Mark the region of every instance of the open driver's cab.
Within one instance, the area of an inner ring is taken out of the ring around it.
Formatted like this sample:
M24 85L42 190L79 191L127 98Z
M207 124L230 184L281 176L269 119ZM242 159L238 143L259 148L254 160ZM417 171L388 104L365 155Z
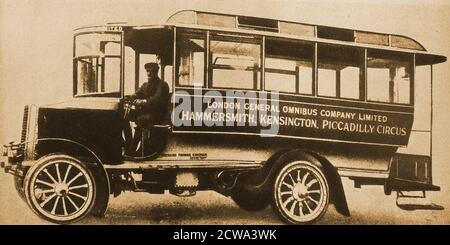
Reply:
M159 77L169 85L170 90L172 90L172 77L173 45L169 45L173 42L173 31L169 28L158 26L140 27L111 25L111 26L81 28L76 30L74 36L74 83L73 92L76 101L89 100L96 97L107 98L116 98L119 117L124 118L129 111L133 109L132 101L127 101L127 96L133 94L147 79L144 64L150 62L156 62L160 64ZM140 135L133 135L137 125L123 125L122 140L122 151L124 159L134 161L154 159L164 148L165 143L171 132L170 116L172 108L169 100L166 114L160 124L138 130ZM130 144L130 140L139 141L133 154L126 155L124 148Z

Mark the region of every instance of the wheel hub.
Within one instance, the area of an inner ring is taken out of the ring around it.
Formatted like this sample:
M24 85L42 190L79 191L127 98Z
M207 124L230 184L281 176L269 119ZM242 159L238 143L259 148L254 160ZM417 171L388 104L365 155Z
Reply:
M308 189L305 185L301 183L297 183L292 191L292 196L293 196L295 200L299 201L303 201L308 195Z
M69 190L68 185L64 183L58 183L57 185L56 183L55 189L54 187L55 193L59 196L66 196Z

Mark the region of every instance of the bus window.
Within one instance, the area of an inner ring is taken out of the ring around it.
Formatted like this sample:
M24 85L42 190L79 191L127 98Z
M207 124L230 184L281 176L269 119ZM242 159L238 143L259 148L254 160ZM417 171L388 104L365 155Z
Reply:
M362 98L360 90L363 79L363 51L356 48L322 45L318 44L318 95L321 96L342 98L351 99L360 99Z
M313 45L276 40L266 39L265 62L265 90L293 93L312 94L313 80L313 69L312 69L314 49Z
M210 72L209 74L212 87L219 88L255 89L256 90L260 89L261 51L261 44L225 39L218 36L213 36L210 45L210 57L209 62Z
M177 45L177 84L181 86L204 86L205 70L205 42L206 38L201 36L194 35L181 34L178 40Z
M367 99L370 101L403 104L410 104L410 94L412 63L412 55L403 55L395 53L390 53L372 50L368 50L367 65Z

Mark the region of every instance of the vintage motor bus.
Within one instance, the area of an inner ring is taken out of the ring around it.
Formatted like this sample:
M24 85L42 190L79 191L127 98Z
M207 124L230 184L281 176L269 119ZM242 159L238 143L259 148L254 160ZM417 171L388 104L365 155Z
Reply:
M403 36L261 18L185 10L175 13L163 25L133 25L118 23L75 29L73 43L73 100L46 106L25 106L21 141L4 146L2 165L5 171L14 175L15 187L22 198L38 216L55 223L75 222L89 214L100 216L105 215L110 195L117 196L123 191L135 191L162 194L167 191L177 196L193 196L197 191L212 190L232 198L238 206L249 211L261 210L271 205L274 211L284 222L292 224L312 223L322 216L331 202L342 215L350 215L341 180L342 176L354 180L355 188L364 185L381 185L388 196L394 190L400 199L412 192L436 191L441 188L432 184L432 109L432 65L445 62L447 57L428 53L424 47L413 39ZM138 154L131 156L124 155L125 129L135 130L133 122L124 122L124 114L135 105L128 99L146 80L144 63L159 62L161 79L169 83L170 100L163 123L141 130ZM416 205L398 202L399 208L414 209Z

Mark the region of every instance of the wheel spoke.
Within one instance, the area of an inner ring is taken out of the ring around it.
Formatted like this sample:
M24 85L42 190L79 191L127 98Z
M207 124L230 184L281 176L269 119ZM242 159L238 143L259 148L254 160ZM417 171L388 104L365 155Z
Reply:
M57 196L57 198L55 202L54 203L53 207L51 211L52 214L55 215L55 212L58 204L61 197L59 196Z
M292 191L283 191L285 192L280 192L280 195L283 195L292 194Z
M59 164L57 162L55 165L57 175L58 183L61 183L61 176L59 168Z
M314 199L309 196L307 198L311 201L317 205L319 204L319 201L314 200Z
M42 207L46 204L57 195L56 194L55 192L54 194L50 195L44 202L40 203L41 208Z
M302 202L305 203L306 208L307 207L309 214L313 213L312 212L312 210L309 206L307 201Z
M73 208L74 206L77 212L80 208L75 204L75 202L68 196L66 196L66 197L73 206Z
M302 180L302 184L305 185L305 183L309 175L309 172L307 172L303 178Z
M48 189L41 192L44 194L47 193L53 193L56 191L53 189Z
M72 168L72 165L68 165L68 167L65 174L64 178L62 182L65 183L66 181L71 168Z
M295 199L291 196L292 197L290 197L287 199L286 200L283 204L283 206L285 206L286 208L287 204L288 204Z
M294 202L291 207L290 210L290 212L293 216L294 214L294 210L297 203L297 201L294 201Z
M36 179L36 183L38 183L46 185L52 188L54 188L54 184L49 183L45 181L38 179Z
M82 196L76 193L69 191L68 194L70 194L74 196L78 197L84 200L85 202L87 198L87 197Z
M306 183L307 188L310 188L313 184L319 182L315 179L311 180L307 185Z
M291 175L291 173L288 174L288 175L290 178L294 186L296 183L296 182Z
M47 169L42 170L46 173L53 182L54 183L58 183L54 178L48 171Z
M312 193L321 194L321 191L319 190L312 190L307 192L310 194Z
M79 173L66 184L69 186L70 186L70 184L80 177L81 175L82 177L82 173L81 172Z
M300 216L304 216L303 210L303 206L301 201L299 204L299 212Z
M300 171L301 170L297 170L297 182L301 182Z
M295 187L283 181L282 185L283 184L286 185L289 189L293 190L294 188Z
M88 188L88 184L83 184L85 185L79 185L70 187L67 189L72 190L82 188Z
M64 212L65 213L63 214L67 216L68 214L66 206L65 198L63 196L62 201L62 203Z

